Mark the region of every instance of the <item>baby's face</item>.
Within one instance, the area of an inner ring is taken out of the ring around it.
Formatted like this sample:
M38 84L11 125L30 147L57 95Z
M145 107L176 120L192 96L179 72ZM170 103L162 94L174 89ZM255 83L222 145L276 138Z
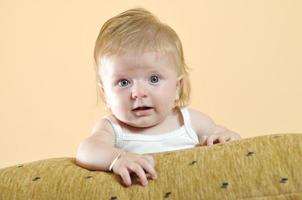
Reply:
M121 121L131 126L138 127L148 127L153 126L163 121L168 115L172 113L174 106L175 99L178 94L180 80L177 76L175 63L171 55L161 55L160 53L152 52L148 52L139 55L135 54L130 54L119 56L106 57L102 59L102 64L100 73L107 104L110 108L114 116Z

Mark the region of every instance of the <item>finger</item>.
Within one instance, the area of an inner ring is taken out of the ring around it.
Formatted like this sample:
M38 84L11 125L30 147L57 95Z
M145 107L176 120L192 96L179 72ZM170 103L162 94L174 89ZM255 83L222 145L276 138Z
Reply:
M144 156L143 158L147 160L153 167L154 165L154 161L153 157L148 155L149 156Z
M241 137L238 133L237 135L236 133L235 138L237 140L241 139Z
M210 135L207 139L207 146L209 146L213 145L214 140L214 138L215 140L214 135Z
M139 163L143 168L145 171L151 175L152 179L156 179L157 178L157 174L154 168L148 161L142 160L140 161L139 162Z
M125 168L124 168L120 170L119 174L121 177L126 186L130 186L131 184L131 180L130 175L127 169Z
M241 139L237 136L231 136L230 139L230 141L233 141Z
M221 143L225 143L226 141L225 137L223 136L221 136L218 138L220 144Z
M147 178L145 173L142 167L139 165L135 163L131 165L130 164L129 169L136 174L139 178L142 185L145 186L148 184Z
M231 141L233 140L231 139L235 137L232 136L227 136L225 137L226 141L226 142Z
M206 145L207 137L208 136L201 136L200 143L201 146Z

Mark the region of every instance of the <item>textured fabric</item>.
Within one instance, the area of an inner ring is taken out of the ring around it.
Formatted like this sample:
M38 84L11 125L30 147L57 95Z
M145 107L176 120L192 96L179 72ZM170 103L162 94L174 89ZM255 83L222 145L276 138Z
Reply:
M124 133L120 125L106 117L105 117L111 124L114 130L116 138L116 147L125 151L130 152L142 154L149 153L155 153L168 151L172 151L190 148L194 147L199 144L198 137L196 133L193 129L191 125L190 113L186 107L180 109L184 123L182 127L176 130L166 133L162 133L154 135L148 135L128 133Z
M236 200L240 199L255 200L302 200L302 134L285 134L283 135L271 135L244 139L223 144L217 144L210 147L199 147L178 151L153 154L158 175L158 179L154 181L150 180L147 188L137 184L127 188L122 185L118 176L108 172L90 171L75 165L74 158L56 158L27 163L0 169L0 200L7 200L124 200L160 200L164 199L183 200L226 200Z

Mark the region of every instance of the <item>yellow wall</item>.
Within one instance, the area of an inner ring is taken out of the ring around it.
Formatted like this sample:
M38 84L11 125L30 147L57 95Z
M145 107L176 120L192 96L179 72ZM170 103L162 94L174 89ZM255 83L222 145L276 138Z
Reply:
M173 1L152 0L122 1L110 0L80 1L70 0L38 1L34 0L20 1L0 0L0 150L0 168L15 164L48 158L74 156L79 143L83 138L88 136L95 122L104 112L101 103L97 104L95 78L93 64L93 47L101 25L109 18L127 9L137 6L142 6L153 12L161 19L173 27L179 35L183 43L187 64L192 67L191 77L193 93L191 107L201 110L211 116L216 122L240 133L244 138L274 133L289 132L293 133L302 132L302 86L302 61L301 57L302 49L302 0L257 0Z

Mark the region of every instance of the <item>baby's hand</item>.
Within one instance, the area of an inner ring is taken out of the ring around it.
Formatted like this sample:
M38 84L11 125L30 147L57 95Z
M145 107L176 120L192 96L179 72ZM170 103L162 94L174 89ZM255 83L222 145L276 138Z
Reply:
M120 175L122 179L126 186L130 186L131 184L131 179L130 175L131 173L135 173L138 177L139 178L142 185L145 186L148 184L147 176L146 173L150 175L152 179L156 179L157 178L157 174L154 168L154 161L152 157L153 156L145 156L137 154L131 153L125 153L117 160L112 169L114 173Z
M200 143L201 146L206 146L204 145L210 146L214 144L220 143L224 143L230 141L238 140L242 138L241 137L239 134L233 132L229 132L225 131L227 132L223 132L211 135L205 135L201 136Z

